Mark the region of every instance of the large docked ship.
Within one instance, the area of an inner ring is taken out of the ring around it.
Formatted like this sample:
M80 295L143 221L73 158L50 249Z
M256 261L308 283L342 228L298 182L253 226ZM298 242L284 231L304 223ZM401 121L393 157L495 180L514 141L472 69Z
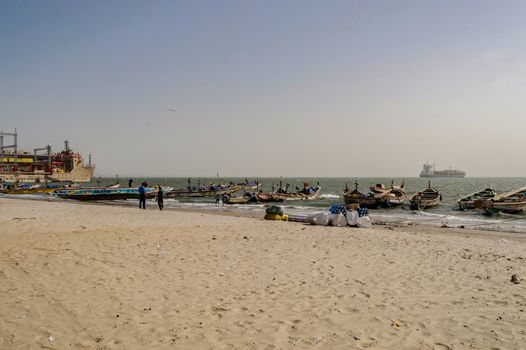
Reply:
M423 169L420 174L420 177L427 178L463 178L467 175L464 171L452 169L451 168L446 170L437 170L435 169L435 165L431 165L427 163L423 165Z
M32 183L47 182L90 182L92 178L95 168L91 163L91 155L87 166L80 153L72 151L67 140L64 143L64 150L57 152L52 151L51 144L40 148L36 148L31 152L22 151L18 147L18 135L15 128L15 133L0 132L0 180L4 182ZM8 138L11 138L13 144L6 144Z

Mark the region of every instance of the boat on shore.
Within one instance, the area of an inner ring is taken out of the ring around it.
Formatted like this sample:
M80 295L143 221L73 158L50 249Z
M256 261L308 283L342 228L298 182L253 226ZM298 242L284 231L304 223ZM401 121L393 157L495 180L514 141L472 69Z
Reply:
M440 202L442 200L442 196L440 192L436 189L432 188L430 182L428 182L428 188L422 191L416 193L411 196L409 200L410 202L411 209L416 209L421 210L437 206Z
M257 201L260 202L264 203L271 202L283 202L284 200L283 198L279 198L275 196L275 192L257 192L255 195Z
M29 185L25 184L21 186L6 186L0 189L0 193L7 194L46 194L51 193L59 189L64 189L68 187L64 185L54 185L50 184L36 185Z
M0 189L0 193L7 194L21 195L30 194L50 194L59 190L67 190L80 189L81 187L77 184L71 185L73 184L65 184L45 183L47 184L33 185L28 184L16 185L8 185ZM121 184L116 184L103 187L107 189L114 188L119 188ZM99 189L102 187L82 187L82 189Z
M393 181L391 181L391 188L386 188L384 184L378 184L370 187L371 192L384 198L386 201L383 202L385 206L390 207L402 205L406 201L407 197L405 190L405 184L402 180L401 186L395 186Z
M187 187L183 189L173 189L170 191L165 193L165 198L194 198L213 197L229 195L239 191L246 191L259 190L260 184L258 180L250 182L245 178L245 182L237 184L232 182L223 185L219 180L219 185L211 184L207 186L203 185L198 181L197 186L191 186L191 179L189 178Z
M472 193L466 196L461 198L457 201L459 206L459 210L475 209L475 202L483 200L488 200L496 197L496 191L492 188L487 187L483 190Z
M357 181L355 181L355 186L354 190L350 190L347 182L345 185L343 196L346 205L358 204L361 208L376 209L382 206L388 206L388 199L389 191L384 187L385 190L381 190L379 185L377 192L370 192L366 194L359 191L358 187L359 185Z
M73 189L65 189L57 190L53 193L59 197L65 199L72 199L84 201L101 200L116 200L139 199L139 188L77 188ZM158 187L147 187L145 190L146 199L157 197Z
M511 214L515 214L522 213L526 211L526 186L518 189L505 193L498 195L493 198L489 199L483 199L476 201L474 205L477 208L482 208L487 215L491 215L501 213Z
M314 187L308 185L306 182L303 189L295 192L280 192L279 190L275 193L272 194L274 201L293 201L308 200L312 200L316 199L320 196L321 192L321 187L318 185Z
M222 196L226 194L231 194L242 189L242 187L238 185L233 184L219 185L212 184L208 186L203 186L199 182L197 186L191 186L189 181L187 188L181 189L173 189L165 194L165 198L194 198L213 197Z
M227 194L223 195L223 203L226 204L245 204L253 202L254 203L258 201L255 193L251 192L246 192L241 196L232 197L230 194Z

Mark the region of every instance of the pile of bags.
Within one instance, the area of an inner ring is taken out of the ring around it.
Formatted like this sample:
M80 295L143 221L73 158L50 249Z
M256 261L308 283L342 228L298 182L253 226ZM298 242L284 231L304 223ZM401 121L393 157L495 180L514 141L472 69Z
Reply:
M325 212L317 212L312 214L307 217L308 222L315 225L344 227L346 226L365 227L371 227L371 220L369 217L367 208L347 209L344 204L338 204L333 206L329 209L329 213Z
M287 221L288 219L288 215L284 213L283 207L279 206L272 206L266 209L266 214L264 218L264 219L269 220L280 220Z

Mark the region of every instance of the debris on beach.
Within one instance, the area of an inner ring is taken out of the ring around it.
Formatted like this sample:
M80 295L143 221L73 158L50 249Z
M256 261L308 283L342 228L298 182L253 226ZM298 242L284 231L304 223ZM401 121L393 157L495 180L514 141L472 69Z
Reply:
M272 206L266 209L266 214L264 218L268 220L280 220L297 222L308 223L312 225L344 227L348 226L357 227L370 227L372 224L367 208L347 208L345 204L337 204L330 207L328 212L315 212L308 215L286 215L282 206Z
M266 209L266 214L264 218L264 219L268 220L287 221L288 221L288 215L284 213L284 211L283 207L279 206L271 206Z
M519 276L515 274L514 273L511 277L510 282L512 282L514 284L520 284L521 282L521 280Z
M372 223L367 208L348 209L344 204L337 204L330 207L328 212L318 212L308 215L306 219L307 222L313 225L330 226L342 227L346 226L359 227L370 227Z

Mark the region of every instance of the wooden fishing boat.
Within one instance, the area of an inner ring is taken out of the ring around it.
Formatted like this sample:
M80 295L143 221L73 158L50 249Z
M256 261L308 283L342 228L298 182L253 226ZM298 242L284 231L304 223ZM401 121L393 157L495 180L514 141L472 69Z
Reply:
M284 200L285 199L275 196L275 192L257 192L255 195L257 201L265 203L266 202L283 202Z
M67 189L57 190L54 192L58 197L66 199L71 199L88 201L93 200L116 200L139 199L139 188L79 188L75 189ZM145 192L146 198L155 198L158 191L158 187L146 187Z
M348 183L346 183L343 195L344 200L347 205L355 204L359 204L362 208L375 209L381 206L387 206L388 196L389 192L380 190L380 186L378 189L378 193L371 192L366 194L362 193L358 190L358 183L359 182L355 181L355 189L351 191L348 187Z
M212 184L208 186L202 186L198 180L197 186L191 186L191 179L189 178L187 187L183 189L173 189L170 191L165 193L165 198L192 198L213 197L222 196L226 194L231 194L244 188L240 185L232 183L226 184L221 184L221 182L217 185ZM249 184L245 184L245 186L249 186Z
M229 195L224 195L223 198L223 203L228 204L246 204L252 202L257 202L256 194L255 194L251 192L245 192L242 196L236 197L232 197Z
M61 186L33 186L29 187L25 187L7 188L0 190L0 193L9 194L47 194L53 192L58 189L62 189L65 187Z
M399 188L392 188L389 194L388 203L389 201L389 206L395 206L402 205L406 201L407 197L406 193L403 187Z
M430 182L428 184L428 188L422 191L416 193L411 196L409 200L411 205L411 208L421 210L433 207L439 204L442 199L441 193L437 190L431 187Z
M485 206L483 206L485 213L491 215L499 213L516 214L522 213L526 211L526 199L521 200L519 199L512 200L494 201L489 200Z
M214 186L197 188L183 189L173 189L165 194L165 198L194 198L213 197L222 196L226 194L231 194L240 190L241 188L236 185L233 186L229 185L227 186Z
M241 183L239 183L235 184L239 187L239 189L246 191L259 191L261 184L258 180L249 181L248 179L245 179L245 181ZM233 185L233 184L234 183L230 184Z
M74 188L78 188L77 186L53 184L42 184L38 185L24 186L8 188L0 190L0 193L9 194L17 194L15 195L24 194L47 194L52 193L58 190L66 190ZM103 188L116 188L120 187L119 183L114 185L111 185ZM99 187L92 187L92 189L96 189ZM87 187L83 189L90 189L90 187Z
M308 200L312 200L316 199L320 196L321 192L321 188L319 185L315 187L304 187L304 189L296 192L276 192L272 194L273 201L291 201Z
M521 213L526 211L526 187L523 187L516 190L499 195L495 196L494 198L475 201L474 206L481 208L485 211L486 214L492 214L501 213L514 214Z
M374 192L376 196L382 198L383 196L383 201L381 201L381 205L389 207L397 206L403 204L407 198L405 190L405 184L403 181L400 186L395 186L393 181L391 181L391 187L387 188L382 184L376 184L376 186L371 186L370 189L373 194Z
M488 200L496 197L496 191L492 188L486 188L486 189L472 193L466 196L459 199L458 201L459 209L462 210L471 209L475 209L475 202L482 200Z

